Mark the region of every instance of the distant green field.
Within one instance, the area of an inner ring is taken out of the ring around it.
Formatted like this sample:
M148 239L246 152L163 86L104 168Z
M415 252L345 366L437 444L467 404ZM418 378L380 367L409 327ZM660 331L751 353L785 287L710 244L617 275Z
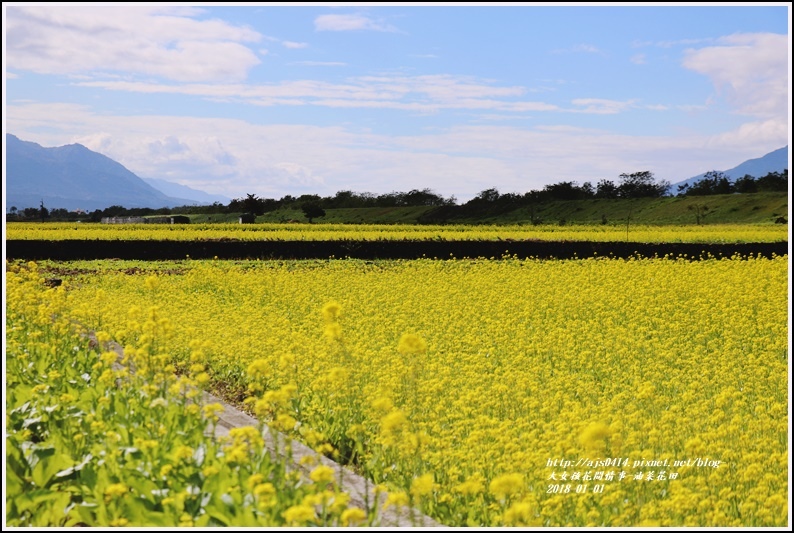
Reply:
M418 217L435 208L431 206L412 207L383 207L326 209L326 216L315 220L313 222L326 223L359 224L414 224L418 222ZM308 222L300 209L279 209L257 217L256 223L267 223ZM189 215L193 223L237 222L240 213L233 214Z
M734 223L774 223L775 219L788 214L788 195L784 193L757 193L695 197L650 198L628 200L612 199L599 199L551 202L538 207L534 215L540 218L546 223L553 223L562 220L573 223L601 223L604 218L610 223L625 222L629 215L632 222L646 224L696 224L696 216L695 205L706 206L705 216L701 220L701 224ZM525 208L507 214L504 219L528 217L529 209Z
M696 224L696 206L708 207L700 222L705 225L731 223L754 224L772 224L779 217L788 215L788 194L780 192L689 197L648 198L627 200L623 199L597 199L562 201L553 201L494 214L485 214L470 216L459 216L454 213L450 216L434 217L435 206L326 209L326 216L313 222L351 224L413 224L425 221L436 223L496 224L531 224L533 220L548 224L605 224L614 225L625 224L629 216L631 223L646 224ZM280 209L257 217L257 223L267 223L308 222L300 209ZM210 223L237 222L239 213L227 214L189 215L193 223Z

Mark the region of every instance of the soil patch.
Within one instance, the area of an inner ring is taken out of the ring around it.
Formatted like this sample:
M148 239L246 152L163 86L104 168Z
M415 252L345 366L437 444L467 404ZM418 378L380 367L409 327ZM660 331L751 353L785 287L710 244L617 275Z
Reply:
M788 243L784 241L769 243L656 243L565 241L265 241L96 241L74 240L51 241L37 240L7 240L6 245L7 259L38 260L47 259L64 261L71 260L118 259L135 260L224 259L308 259L353 258L360 259L475 258L480 257L497 259L507 256L523 258L562 259L597 257L627 258L632 257L660 257L696 259L760 256L769 258L788 254Z

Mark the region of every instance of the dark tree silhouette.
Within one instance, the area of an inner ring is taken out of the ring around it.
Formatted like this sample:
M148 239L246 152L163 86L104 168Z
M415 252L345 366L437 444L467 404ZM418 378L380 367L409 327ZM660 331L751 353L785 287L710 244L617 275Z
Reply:
M316 202L310 202L303 204L302 209L304 215L309 221L309 223L312 223L313 219L322 217L326 216L325 210Z

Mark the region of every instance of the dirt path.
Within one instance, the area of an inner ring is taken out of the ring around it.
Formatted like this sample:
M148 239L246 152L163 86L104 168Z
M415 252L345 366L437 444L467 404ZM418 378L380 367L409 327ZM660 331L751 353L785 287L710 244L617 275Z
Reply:
M339 489L350 496L350 505L364 509L371 507L371 503L378 499L378 509L382 509L385 498L384 494L376 495L373 489L374 484L343 466L317 453L306 445L266 428L263 435L268 449L271 453L275 454L284 449L288 441L291 446L292 454L292 469L299 472L308 480L309 473L316 467L317 462L333 469L337 480L341 480ZM218 414L219 419L214 428L214 437L219 438L229 435L230 429L247 426L258 427L259 422L254 418L212 394L204 392L202 398L203 405L211 403L220 403L224 408L223 412ZM414 509L404 507L399 509L392 507L385 511L379 510L380 527L445 527ZM103 348L115 351L119 356L119 362L123 357L123 346L111 341ZM313 457L317 459L314 465L300 463L303 457ZM114 363L117 370L123 369L121 363ZM96 343L96 338L91 335L92 340Z

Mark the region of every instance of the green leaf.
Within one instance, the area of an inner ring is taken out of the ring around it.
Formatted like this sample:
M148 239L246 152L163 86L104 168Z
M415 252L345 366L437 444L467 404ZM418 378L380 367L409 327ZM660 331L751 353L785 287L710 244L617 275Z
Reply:
M49 446L36 446L33 450L33 454L40 459L48 457L55 455L56 451L55 447Z
M172 520L167 514L160 512L153 511L146 514L145 521L139 525L150 527L172 527L175 525Z
M30 418L23 419L22 428L28 428L34 425L38 424L42 421L42 417L32 417Z
M46 487L58 472L62 470L64 466L72 463L72 459L68 455L62 454L55 455L49 454L41 457L33 469L31 475L34 482L37 486L42 488Z
M62 493L57 492L46 489L39 488L17 495L14 499L18 513L21 514L27 511L34 513L40 506L49 501L57 499L61 497Z
M141 460L143 456L143 452L139 449L133 446L119 448L123 451L122 459L123 457L122 463L131 461L136 460L134 461Z
M79 399L80 404L83 404L87 406L91 406L95 405L98 394L95 388L88 388L80 394Z
M89 464L84 467L80 470L80 480L82 484L88 487L92 487L96 486L97 480L97 476L96 471L93 464Z
M81 470L90 462L93 457L91 454L87 454L81 463L78 464L60 471L55 474L56 479L57 478L73 479L77 476L74 475Z
M187 478L187 483L191 484L198 495L198 491L199 493L203 483L203 478L199 472L192 472Z
M123 503L125 510L125 516L132 521L143 524L148 522L147 515L154 511L155 505L141 496L137 497L131 498L124 498Z
M206 513L202 515L195 519L194 524L195 527L205 527L209 524L210 520L211 517L207 514Z
M96 514L97 504L83 503L75 507L79 516L87 527L94 527L97 523Z
M22 414L26 414L31 407L31 402L29 401L27 402L26 402L22 405L10 411L10 414L13 415ZM35 411L35 408L32 410Z
M26 484L24 478L18 473L22 469L10 464L7 457L6 482L4 490L7 498L13 495L18 494L23 492Z
M14 439L6 439L7 446L6 449L6 459L7 475L12 472L21 479L23 479L30 474L30 466L18 444Z
M210 523L210 525L227 527L231 525L228 515L222 511L216 508L205 508L206 516L210 517L214 523Z
M153 506L157 500L155 498L155 493L160 490L159 486L154 482L146 477L141 472L130 472L130 476L126 479L126 483L142 498L146 499L147 503Z
M33 526L47 527L56 526L62 526L67 520L67 515L66 510L70 500L70 495L67 493L55 493L56 497L52 499L48 499L34 515L32 522Z

